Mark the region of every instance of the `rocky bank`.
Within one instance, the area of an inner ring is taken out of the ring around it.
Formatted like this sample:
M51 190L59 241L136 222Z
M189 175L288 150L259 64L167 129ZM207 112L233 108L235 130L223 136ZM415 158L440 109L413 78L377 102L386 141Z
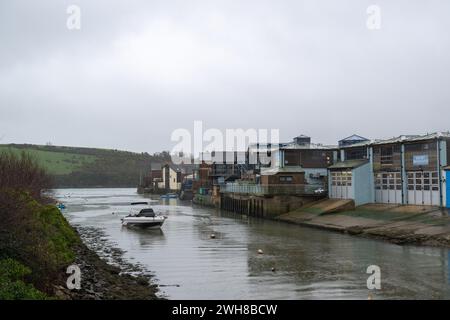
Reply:
M145 300L162 299L157 296L158 290L157 285L152 284L152 275L141 266L128 263L123 258L123 251L115 247L105 236L102 230L96 228L75 226L83 242L74 248L76 255L76 259L74 263L80 267L81 273L81 290L70 290L64 285L60 285L55 287L56 296L61 299L90 300Z

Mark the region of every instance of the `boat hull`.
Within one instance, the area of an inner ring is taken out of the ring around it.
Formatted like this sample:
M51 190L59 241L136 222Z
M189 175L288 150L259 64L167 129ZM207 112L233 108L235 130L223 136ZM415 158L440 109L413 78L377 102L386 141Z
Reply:
M161 228L165 220L164 218L158 219L160 218L151 219L131 218L124 218L122 221L122 225L125 226L129 226L142 228L153 229Z

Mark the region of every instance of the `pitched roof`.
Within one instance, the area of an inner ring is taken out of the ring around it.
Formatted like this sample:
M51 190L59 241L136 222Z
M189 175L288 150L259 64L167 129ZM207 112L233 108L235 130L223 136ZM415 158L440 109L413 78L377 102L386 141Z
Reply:
M278 168L280 167L272 168L261 168L261 175L275 175L279 173L304 173L304 172L303 168L296 166L291 167L287 166L289 167L284 167Z
M366 138L356 134L354 134L350 136L340 140L339 142L344 141L365 141L370 140Z
M330 145L316 144L312 143L308 145L299 145L293 142L291 143L289 143L279 149L299 149L318 150L324 150L337 149L338 147L334 145Z
M347 160L345 161L339 162L330 166L329 169L351 169L359 167L365 164L369 163L369 160Z
M402 135L388 139L381 139L375 140L370 144L375 145L388 144L395 143L410 142L414 142L430 140L439 139L441 138L450 139L450 133L448 132L437 132L435 133L428 134L422 135Z
M190 174L192 173L194 168L194 164L184 164L176 165L172 163L167 163L161 167L169 166L171 169L177 172L180 172L184 174Z
M362 147L370 145L376 142L376 140L367 140L369 141L365 141L357 142L353 144L341 146L338 148L343 149L359 147Z

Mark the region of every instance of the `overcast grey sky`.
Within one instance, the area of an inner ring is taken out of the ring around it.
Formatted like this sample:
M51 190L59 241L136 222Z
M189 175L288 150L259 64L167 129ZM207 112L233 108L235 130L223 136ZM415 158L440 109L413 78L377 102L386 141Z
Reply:
M159 0L103 0L62 1L46 0L0 0L0 143L29 143L100 147L152 152L172 149L171 132L178 128L193 129L193 120L203 120L205 128L279 128L282 141L302 133L310 135L314 142L335 144L338 139L356 133L371 138L385 138L401 134L450 130L450 1L388 0L379 1L353 0L221 0ZM376 3L381 9L381 30L370 30L366 27L367 7ZM66 9L71 3L81 7L81 30L68 30Z

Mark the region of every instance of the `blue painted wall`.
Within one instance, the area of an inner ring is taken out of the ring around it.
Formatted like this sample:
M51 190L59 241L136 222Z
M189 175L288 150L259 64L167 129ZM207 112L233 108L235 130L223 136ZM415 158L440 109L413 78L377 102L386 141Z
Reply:
M365 204L374 202L374 185L373 178L374 180L371 162L363 165L357 168L353 169L353 175L352 179L353 183L355 205L357 206Z

